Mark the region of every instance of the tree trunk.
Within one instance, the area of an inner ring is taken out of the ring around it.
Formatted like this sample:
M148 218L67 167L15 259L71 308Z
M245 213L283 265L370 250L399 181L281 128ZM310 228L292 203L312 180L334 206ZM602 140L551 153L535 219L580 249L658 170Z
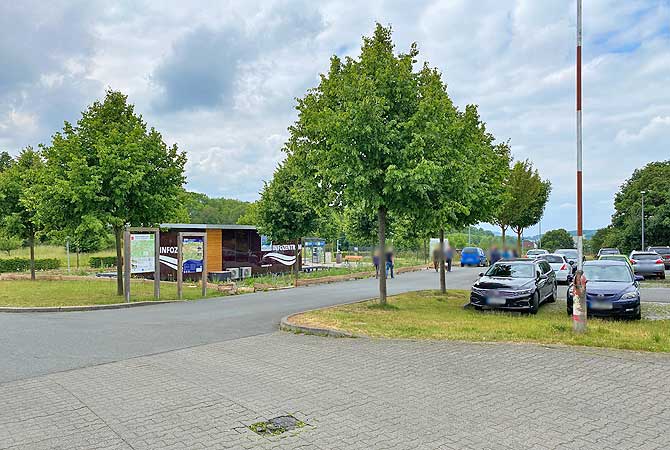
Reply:
M424 256L424 264L427 264L428 258L428 240L424 240L423 242Z
M116 249L116 255L117 277L117 295L122 296L124 295L123 266L122 247L122 233L123 231L121 227L115 226L114 229ZM130 257L127 254L126 257Z
M385 246L386 209L383 207L378 208L378 220L379 224L378 233L380 251L379 264L380 269L379 284L379 297L381 305L386 305L386 299L387 295L386 288L386 272L385 267L386 263Z
M30 257L30 267L31 281L35 281L36 277L35 272L35 250L34 246L35 234L32 230L29 237Z
M300 239L296 239L295 242L295 252L296 260L294 266L294 287L298 287L299 272L301 257L302 255L300 254L299 247Z
M501 225L502 239L502 244L503 250L504 250L506 238L506 231L507 227L502 227Z
M440 229L439 236L439 249L440 253L439 258L440 283L440 291L442 294L446 294L446 284L445 261L445 257L444 234L444 229Z
M521 228L516 231L517 235L517 248L518 256L521 257L522 255L522 249L523 245L522 244L521 237L523 229L522 230Z

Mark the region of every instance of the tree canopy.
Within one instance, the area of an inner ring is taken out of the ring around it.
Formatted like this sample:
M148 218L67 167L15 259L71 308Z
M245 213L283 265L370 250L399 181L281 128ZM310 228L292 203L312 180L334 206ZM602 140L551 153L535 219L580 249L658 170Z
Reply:
M642 205L642 196L641 191L645 191L644 197L645 203L644 209L645 217L645 246L662 245L670 245L670 160L661 162L653 162L640 169L635 170L631 177L621 187L614 200L615 211L612 217L612 226L608 234L608 245L616 244L624 253L641 248Z
M65 226L74 229L81 224L82 218L87 217L112 228L116 237L118 294L123 294L123 279L121 275L121 233L126 224L134 226L151 226L162 222L178 208L178 200L184 181L185 154L178 151L177 145L167 146L158 131L148 126L122 93L108 90L103 101L96 101L85 111L75 126L66 122L62 131L54 135L50 146L43 148L46 159L46 186L42 193L42 219L55 228Z
M574 248L574 242L572 237L567 230L560 228L562 229L558 229L547 231L541 238L541 244L543 248L553 253L556 249L565 248Z

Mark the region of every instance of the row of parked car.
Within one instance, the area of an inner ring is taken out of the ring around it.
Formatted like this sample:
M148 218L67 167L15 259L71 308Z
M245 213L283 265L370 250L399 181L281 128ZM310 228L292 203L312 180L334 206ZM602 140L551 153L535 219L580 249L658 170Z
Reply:
M578 254L576 249L560 249L553 253L540 249L529 250L526 258L515 258L501 260L490 266L486 273L479 273L479 279L471 286L470 305L477 309L499 309L523 311L536 314L543 303L557 301L557 286L559 282L571 283L574 272L577 267ZM587 281L586 296L588 314L592 316L611 316L632 319L641 319L639 282L644 279L644 274L650 274L665 278L665 266L670 267L670 247L651 247L645 252L632 252L630 259L621 254L615 249L602 249L598 254L598 260L583 262L583 268ZM571 288L568 288L566 314L572 315L573 300ZM660 257L661 273L646 266L657 266Z

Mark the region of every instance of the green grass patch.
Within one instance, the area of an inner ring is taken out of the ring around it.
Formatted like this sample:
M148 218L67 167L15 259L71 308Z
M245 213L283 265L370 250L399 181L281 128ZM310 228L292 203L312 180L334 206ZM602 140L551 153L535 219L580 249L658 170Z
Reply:
M118 303L124 302L123 296L116 296L116 279L102 280L90 279L92 280L63 281L39 280L35 281L25 280L6 280L0 281L0 306L27 307L45 307L95 305ZM153 301L153 282L146 282L137 280L131 283L131 302L148 301ZM177 290L176 283L161 282L161 300L177 300ZM201 286L184 282L183 298L189 300L201 298ZM221 292L213 291L208 292L208 297L222 296Z
M571 318L566 315L564 302L543 305L536 316L507 312L466 310L462 306L467 303L469 291L453 290L442 296L438 291L420 291L389 297L388 307L382 308L372 301L347 305L306 313L295 317L296 322L304 325L335 329L361 335L383 338L457 340L484 342L520 342L576 345L659 352L670 352L670 309L670 305L643 305L643 316L661 316L667 320L620 321L589 318L587 334L579 335L573 334Z
M64 246L40 245L35 246L35 257L38 259L45 259L52 258L59 259L61 263L61 268L67 268L67 254ZM93 253L81 253L79 257L79 262L80 268L86 268L89 264L89 257L94 256L115 256L115 249L109 249ZM24 247L11 251L11 257L4 252L0 254L0 258L14 258L12 257L27 258L31 257L29 247ZM71 268L74 270L76 266L76 253L71 250L70 255L70 260Z

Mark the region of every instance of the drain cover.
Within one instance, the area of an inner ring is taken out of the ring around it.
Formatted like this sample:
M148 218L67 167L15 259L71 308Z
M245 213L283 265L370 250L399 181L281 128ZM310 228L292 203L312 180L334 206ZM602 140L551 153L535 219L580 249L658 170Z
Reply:
M248 428L260 435L279 435L283 433L297 428L301 428L307 425L306 423L301 421L290 415L285 415L276 417L264 422L259 422L249 425Z

